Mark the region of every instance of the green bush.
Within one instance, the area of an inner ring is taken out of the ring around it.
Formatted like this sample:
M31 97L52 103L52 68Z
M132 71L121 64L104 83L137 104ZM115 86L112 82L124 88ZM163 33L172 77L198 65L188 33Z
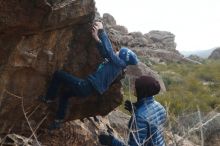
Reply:
M156 65L152 68L160 73L167 89L165 93L160 95L156 97L162 104L169 107L170 112L176 115L183 113L191 113L196 111L198 105L202 112L208 112L220 106L220 62L216 61L211 61L207 60L204 64L198 65L200 64L190 64L172 63L165 65Z
M202 112L208 112L220 106L220 62L210 61L206 61L205 63L200 65L198 64L171 63L166 65L162 64L154 65L153 69L159 72L165 84L167 91L163 93L156 96L155 98L166 107L169 108L169 114L177 116L182 114L191 113L197 111L197 105ZM125 79L123 84L124 90L124 101L131 98L133 102L136 101L136 97L133 95L133 91L129 91L129 82ZM120 108L121 110L126 112L124 109L124 105L121 105Z

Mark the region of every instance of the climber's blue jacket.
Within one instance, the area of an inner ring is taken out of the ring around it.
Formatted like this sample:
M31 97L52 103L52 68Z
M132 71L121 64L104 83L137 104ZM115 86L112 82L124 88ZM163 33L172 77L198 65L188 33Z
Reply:
M87 77L87 78L96 90L101 94L103 94L108 88L111 84L117 77L118 75L122 73L123 69L127 66L124 60L120 59L113 50L111 43L105 31L104 30L99 33L99 37L101 41L102 42L97 43L97 47L101 55L104 59L103 63L99 65L97 71Z

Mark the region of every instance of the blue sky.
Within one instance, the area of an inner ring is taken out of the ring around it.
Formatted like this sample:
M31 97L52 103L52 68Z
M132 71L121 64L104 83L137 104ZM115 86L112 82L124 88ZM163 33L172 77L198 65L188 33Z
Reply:
M168 31L172 33L176 36L177 50L183 51L187 51L204 50L209 49L220 46L220 0L96 0L96 6L101 15L104 13L110 13L117 20L117 24L125 26L128 28L129 32L138 31L143 33L147 33L152 30Z

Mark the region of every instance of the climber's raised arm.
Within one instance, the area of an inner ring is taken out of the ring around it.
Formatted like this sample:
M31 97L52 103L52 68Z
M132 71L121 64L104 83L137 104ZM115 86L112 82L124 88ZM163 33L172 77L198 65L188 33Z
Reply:
M111 58L111 57L113 54L114 53L110 40L109 40L107 35L103 28L103 26L102 22L96 22L93 24L92 31L92 35L95 40L97 44L97 48L100 53L101 54L103 58Z
M103 58L106 58L110 60L116 64L117 64L121 66L126 66L125 62L121 60L118 56L114 51L111 43L106 33L103 28L103 24L100 22L95 22L92 29L92 35L94 39L95 39L97 43L97 47L99 51Z

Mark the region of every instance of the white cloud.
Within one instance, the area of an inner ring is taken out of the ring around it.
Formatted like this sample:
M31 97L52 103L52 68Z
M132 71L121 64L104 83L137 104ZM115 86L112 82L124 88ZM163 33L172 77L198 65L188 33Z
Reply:
M109 13L117 20L117 24L126 26L130 32L133 31L141 31L142 33L146 33L152 30L158 30L169 31L176 35L177 50L200 50L209 49L215 47L220 46L220 41L219 37L220 33L220 17L219 12L220 0L135 0L95 0L98 10L101 14L105 13Z

